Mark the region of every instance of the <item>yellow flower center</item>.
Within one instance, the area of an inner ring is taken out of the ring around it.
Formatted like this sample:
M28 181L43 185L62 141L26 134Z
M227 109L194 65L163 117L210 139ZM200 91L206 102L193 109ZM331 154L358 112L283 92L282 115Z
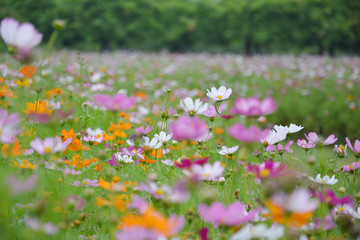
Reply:
M220 99L223 97L220 95L218 95L217 98Z
M159 195L163 195L164 191L160 188L159 187L156 191L156 194Z
M351 169L354 167L352 164L348 167ZM0 133L1 135L1 131Z
M88 182L84 180L80 183L83 185L87 185L88 183Z
M206 177L210 177L210 174L208 173L204 173L203 176Z
M114 108L117 109L119 108L119 104L114 104Z
M342 145L340 145L339 148L340 149L344 151L345 149L346 148Z
M52 148L50 147L46 147L45 146L44 151L46 154L52 153Z
M326 180L321 180L321 183L324 183L325 181Z
M344 211L344 208L343 207L339 207L338 210L342 212Z
M260 176L264 178L268 177L270 174L270 170L268 169L262 169L260 172Z

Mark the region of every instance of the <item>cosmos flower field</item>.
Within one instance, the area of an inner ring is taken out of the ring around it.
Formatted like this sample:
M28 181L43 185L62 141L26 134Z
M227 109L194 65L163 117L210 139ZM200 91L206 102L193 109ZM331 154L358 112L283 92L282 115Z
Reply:
M14 22L5 29L3 20L0 30L5 43L16 50L1 54L0 75L0 239L117 239L121 240L194 239L208 240L213 239L359 239L360 233L360 159L359 100L360 62L359 57L273 56L252 56L228 55L121 52L101 53L33 49L39 42L34 31L35 40L29 45L17 42L6 34Z

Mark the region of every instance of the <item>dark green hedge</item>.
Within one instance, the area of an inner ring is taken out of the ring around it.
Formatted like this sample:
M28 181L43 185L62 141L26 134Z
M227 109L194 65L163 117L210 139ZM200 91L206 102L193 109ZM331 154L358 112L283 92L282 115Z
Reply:
M14 17L20 20L33 22L40 31L44 33L46 41L52 32L51 25L54 18L66 19L67 25L66 31L62 32L57 42L58 47L67 47L85 50L110 50L122 48L155 51L166 49L172 51L232 51L244 53L267 53L282 52L297 53L305 51L309 53L321 53L326 52L333 54L337 52L354 54L360 52L360 1L348 0L173 0L0 0L0 18L9 17Z

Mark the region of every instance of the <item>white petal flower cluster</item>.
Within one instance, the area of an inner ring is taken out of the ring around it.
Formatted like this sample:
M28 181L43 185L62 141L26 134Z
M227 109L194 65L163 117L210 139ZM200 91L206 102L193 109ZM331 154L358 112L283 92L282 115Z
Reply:
M325 175L322 179L320 174L317 174L316 178L314 179L313 177L309 177L310 180L314 182L321 183L319 184L324 184L333 185L337 183L338 181L339 180L335 179L335 175L330 178L330 177L326 175Z

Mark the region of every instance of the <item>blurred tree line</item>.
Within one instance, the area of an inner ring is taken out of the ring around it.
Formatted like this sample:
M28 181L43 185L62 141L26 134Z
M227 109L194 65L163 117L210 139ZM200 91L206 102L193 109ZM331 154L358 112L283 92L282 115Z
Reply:
M13 17L19 20L32 22L44 35L44 41L48 40L52 32L51 22L57 18L64 19L67 24L65 31L61 32L56 46L88 50L137 49L148 51L157 51L161 50L178 51L238 52L247 54L258 53L294 53L307 52L313 54L321 54L326 52L332 55L337 52L355 54L360 52L360 1L356 0L0 0L0 19L7 17Z

